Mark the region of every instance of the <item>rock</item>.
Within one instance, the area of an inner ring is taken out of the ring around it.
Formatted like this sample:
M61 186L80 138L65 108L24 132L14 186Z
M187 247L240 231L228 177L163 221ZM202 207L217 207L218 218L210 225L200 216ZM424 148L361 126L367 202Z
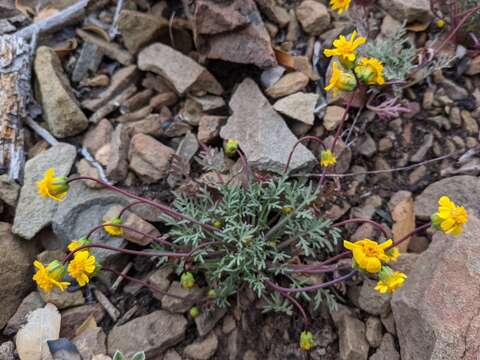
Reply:
M401 358L406 360L447 359L452 360L473 359L477 356L480 343L477 333L480 329L478 293L480 289L480 264L477 257L471 255L480 251L480 243L478 237L480 222L476 216L470 216L462 234L456 237L447 236L440 232L435 233L430 247L420 255L404 286L395 293L392 300L392 308L397 328L401 352ZM452 294L463 294L453 301Z
M314 0L304 0L296 9L297 18L305 32L310 33L313 35L321 35L325 30L329 28L330 24L330 16L327 7L321 3Z
M115 182L119 182L123 181L126 177L128 172L128 154L129 144L130 138L128 129L124 124L119 124L112 134L111 147L111 154L108 160L106 170L107 178Z
M158 310L144 316L139 317L124 324L113 328L108 335L107 340L109 354L114 354L116 350L122 351L124 355L130 356L141 349L146 353L147 358L153 358L159 355L168 348L175 345L184 339L187 326L187 321L182 315L172 314L162 310Z
M174 267L168 264L153 272L150 276L148 280L149 283L161 291L166 292L169 288L171 282L169 278L171 274L175 271ZM152 288L152 293L154 297L161 301L165 294L163 294L156 292Z
M467 75L472 76L480 74L480 55L477 55L477 56L473 58L469 64L467 69L466 72Z
M317 102L319 98L319 94L298 92L291 95L283 98L277 101L273 106L275 110L294 119L302 122L309 125L313 125L315 117L314 112Z
M386 14L382 22L381 29L381 34L385 36L390 36L394 34L396 32L402 27L402 23L394 18L388 14Z
M386 316L381 317L381 320L383 325L388 332L393 335L396 335L396 330L394 318L392 313L390 313Z
M153 41L159 34L159 30L163 27L168 27L168 22L160 17L154 16L141 12L123 9L120 13L117 22L117 26L122 36L123 42L130 53L135 54L141 49Z
M186 356L190 359L199 360L208 360L214 355L217 350L218 346L218 341L217 337L213 331L204 339L198 340L193 343L186 346L183 353Z
M346 316L339 322L339 338L340 360L367 360L368 356L369 346L365 337L365 326L363 322L350 316Z
M168 46L160 43L156 43L145 48L139 53L138 60L138 65L141 70L154 72L160 76L175 88L176 92L181 95L187 91L198 91L203 90L216 95L221 95L223 91L222 87L213 76L203 67L188 57Z
M479 131L479 127L477 121L472 117L471 113L465 110L461 110L461 117L463 120L463 126L468 135L478 136Z
M429 220L432 214L436 212L438 208L438 201L441 196L448 195L455 203L463 205L469 210L474 210L470 214L470 216L478 216L480 209L480 183L477 177L465 175L442 179L428 186L415 200L415 213L418 218L422 220Z
M94 156L101 147L106 144L110 143L113 131L113 127L110 122L110 121L106 119L102 119L99 123L87 131L83 140L83 146Z
M85 184L80 181L71 184L68 196L68 201L62 202L59 206L52 222L54 234L64 242L65 246L72 240L86 236L93 227L99 225L103 217L112 206L116 205L125 206L129 204L129 200L122 196L108 189L96 190L91 189ZM98 262L105 266L110 266L123 256L119 253L103 249L91 249ZM118 237L112 237L103 231L98 231L89 237L95 243L105 244L116 247L123 247L125 244L125 240Z
M64 309L85 304L85 300L81 290L73 291L74 292L66 291L61 292L58 288L54 288L52 291L48 292L42 291L44 290L38 289L38 290L42 299L45 303L50 303L54 305L59 309Z
M238 141L251 165L260 169L282 173L287 162L289 154L297 140L283 120L273 109L256 84L252 79L245 79L238 87L232 97L229 104L233 112L232 116L227 120L227 124L221 129L220 136L224 139L233 139ZM312 153L300 144L294 152L290 166L292 170L301 168L313 164L316 160Z
M234 0L227 2L213 2L209 0L197 0L191 4L195 8L189 12L190 20L194 23L195 37L200 54L208 58L244 64L253 64L261 68L266 68L276 65L276 59L272 47L270 37L265 27L260 14L253 0Z
M282 28L286 26L290 22L290 18L288 13L286 9L276 4L276 0L256 0L257 5L258 5L262 12L266 15L268 19L277 24Z
M95 74L103 58L103 54L97 45L93 43L85 42L82 45L79 57L75 64L74 70L73 70L71 78L73 82L77 83L84 79L88 77L89 73Z
M234 317L230 315L227 315L224 319L222 325L222 331L224 334L228 334L232 332L236 327L236 322Z
M39 99L42 106L43 115L48 125L50 130L55 137L62 138L75 135L86 129L88 125L88 120L81 110L77 101L73 95L67 76L64 74L60 60L53 49L43 46L37 48L34 64L34 69L36 77L36 82L39 92Z
M61 317L60 314L55 306L51 304L46 304L45 307L35 310L28 315L26 325L21 328L18 332L15 339L17 351L20 359L25 360L37 360L50 359L51 357L49 349L47 345L47 340L55 340L59 337Z
M377 151L377 147L376 143L371 136L367 133L362 137L361 142L357 148L358 152L362 155L368 158L372 157Z
M393 239L394 241L398 241L411 232L415 229L415 220L414 203L410 193L409 197L401 201L390 209L392 218L394 222L393 227L392 225ZM398 246L401 252L406 252L406 251L411 240L407 240Z
M225 308L217 308L212 311L208 312L203 312L195 318L195 323L199 336L204 336L208 334L215 326L225 315L228 309Z
M55 176L68 176L76 156L76 150L74 146L64 143L59 143L48 150L27 161L25 168L24 184L21 190L13 225L12 232L26 239L30 240L42 229L50 224L53 218L58 203L51 199L47 199L39 196L36 181L42 179L47 169L51 167L55 168Z
M292 72L285 75L277 82L272 86L266 90L266 94L270 97L274 98L278 98L293 94L304 89L309 82L309 78L301 72Z
M182 288L179 282L175 281L170 286L167 293L172 295L181 297L182 299L166 295L162 297L161 304L162 302L162 308L170 312L175 313L184 313L188 311L191 307L205 296L205 291L197 286L192 287L194 288L188 289Z
M372 316L367 319L367 320L365 324L366 329L365 334L367 340L370 346L374 348L378 348L380 345L382 341L382 330L383 328L381 320L377 317L372 317Z
M171 158L175 152L169 147L164 145L150 136L141 134L137 134L132 137L129 152L129 166L145 183L152 183L162 179L167 175L169 168Z
M184 137L180 143L177 149L176 153L181 156L190 161L197 152L199 149L199 144L197 140L197 138L192 132L188 132Z
M103 330L99 327L95 327L83 330L80 335L76 336L72 341L72 342L76 347L82 358L83 359L90 359L96 354L103 354L107 352L106 343L106 336Z
M376 281L368 279L365 279L359 293L358 304L361 309L372 315L386 315L390 310L390 302L391 296L388 294L382 294L378 292L374 289L376 285Z
M6 336L10 336L15 334L26 321L28 314L34 310L42 307L46 304L42 299L39 293L34 291L32 292L23 299L13 316L9 319L7 324L3 330L3 334ZM0 329L2 326L0 323Z
M404 21L409 22L416 21L424 22L428 22L432 17L430 10L430 2L427 0L381 0L380 3L383 8L393 17L402 22Z
M410 158L410 161L416 163L423 161L425 157L431 148L432 148L433 144L434 137L432 133L428 133L424 138L422 142L421 141L421 145L414 155Z
M0 359L3 360L15 360L15 346L13 342L14 341L5 341L7 342L3 342L0 346Z
M421 165L412 171L409 175L408 180L409 178L409 183L410 185L414 185L418 183L424 178L427 173L427 167L423 165Z
M338 140L335 146L334 153L337 159L337 163L328 171L330 172L340 174L347 172L350 167L352 156L352 152L350 148L345 145L341 139ZM334 138L333 136L330 136L324 139L324 143L327 148L331 148L333 144Z
M380 348L371 356L369 360L400 360L400 355L395 347L395 341L392 335L387 333L383 337Z
M15 181L11 180L7 174L2 174L4 175L0 175L0 199L8 205L15 208L17 202L18 196L20 189L20 187Z
M444 77L443 73L440 71L434 72L434 81L439 84L440 84L447 95L450 99L455 101L464 100L468 98L470 94L466 89L457 84L453 81L449 79Z
M60 333L60 336L65 338L72 339L76 336L76 332L77 328L85 322L89 317L93 317L97 323L103 320L105 313L105 309L98 303L93 304L88 304L71 308L61 312L62 318Z
M0 313L0 330L4 327L7 322L15 312L22 301L23 297L27 294L32 285L33 266L32 265L36 250L34 243L27 243L16 237L11 232L11 225L0 221L0 234L2 253L0 257L0 267L2 270L0 274L0 282L2 285L2 310Z
M339 106L334 105L332 106L327 106L326 109L325 115L323 119L323 126L324 126L326 130L331 131L335 130L340 124L345 110L344 108Z
M77 170L80 176L87 176L92 177L98 179L100 179L100 174L97 168L95 167L89 162L85 159L81 159L76 165ZM99 189L103 187L104 186L94 181L85 180L85 184L91 188L95 189Z
M200 118L197 137L199 142L205 144L210 143L218 138L220 131L221 126L224 125L226 118L222 116L215 116L205 115Z
M163 358L163 360L182 360L182 357L174 350L170 350L166 352Z
M90 111L95 112L114 98L118 95L129 86L135 83L139 73L137 68L135 65L132 65L121 68L115 72L111 78L110 84L107 89L102 92L93 98L87 99L82 102L82 106Z
M209 95L205 95L203 96L191 96L190 99L200 106L200 110L207 113L212 111L219 110L227 106L223 98L218 96Z
M150 114L142 120L136 121L129 123L125 124L127 127L130 135L133 136L140 133L141 134L149 135L155 137L159 137L163 135L165 131L164 127L167 122L170 118L159 114Z

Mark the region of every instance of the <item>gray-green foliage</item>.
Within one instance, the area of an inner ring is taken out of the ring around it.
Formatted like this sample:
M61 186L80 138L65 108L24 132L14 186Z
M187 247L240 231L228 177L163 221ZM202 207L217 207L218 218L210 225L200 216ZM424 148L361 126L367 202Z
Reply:
M406 35L406 30L404 26L401 26L395 31L384 37L380 36L373 40L369 41L365 47L365 52L368 57L373 57L381 60L384 65L384 75L386 80L405 80L408 75L414 66L412 62L416 53L415 47L410 43L408 38Z
M129 358L124 355L121 351L117 350L114 354L112 360L145 360L146 356L144 351L138 352L134 354Z
M171 227L169 234L175 244L191 248L207 242L215 242L215 244L201 249L193 257L193 264L197 271L203 272L211 288L215 289L217 306L228 306L229 297L248 287L259 297L269 298L268 310L286 311L291 308L283 302L283 298L276 295L272 297L265 284L265 280L282 278L289 281L292 287L297 287L305 284L301 279L295 278L287 271L286 263L295 256L318 260L322 259L327 253L332 252L339 238L339 231L331 226L330 221L317 217L309 206L300 209L302 203L312 203L317 195L311 186L295 181L289 181L282 178L261 183L255 181L246 189L240 186L229 185L223 187L215 198L208 192L204 192L193 198L177 193L173 207L181 212L206 224L211 224L218 220L222 223L221 230L212 234L199 226L165 217L165 223ZM326 299L332 304L332 299L327 289L309 294L297 293L297 297L312 301L316 304ZM278 232L266 238L266 234L277 221L285 217L285 207L297 210Z

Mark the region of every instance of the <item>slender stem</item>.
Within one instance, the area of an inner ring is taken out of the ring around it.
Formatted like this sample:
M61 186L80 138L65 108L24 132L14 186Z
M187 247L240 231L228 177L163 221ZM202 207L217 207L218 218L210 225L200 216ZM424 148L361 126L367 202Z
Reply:
M137 200L161 210L168 215L173 217L177 219L183 219L200 226L209 231L216 232L220 230L208 224L204 224L177 211L167 206L145 198L136 195L121 189L115 186L106 183L100 180L93 177L85 176L80 176L68 180L67 183L69 183L80 180L89 180L94 181L110 189L130 198Z
M237 148L236 151L236 152L241 160L244 174L246 178L246 182L243 184L245 189L248 189L250 182L250 178L248 162L245 155L244 154L241 150Z
M350 219L340 222L336 223L331 226L336 227L340 227L348 224L355 223L368 223L372 225L382 232L386 238L390 237L386 229L380 224L374 221L369 219L364 219L356 218L354 219Z
M297 307L297 308L300 312L301 313L304 320L304 325L307 330L310 326L310 322L308 317L303 307L294 297L287 293L282 291L277 290L277 289L268 282L267 281L267 285L271 287L289 300L293 305Z
M392 246L390 247L395 247L399 245L408 239L415 234L420 232L429 228L432 224L433 223L429 222L419 227L418 227L407 234L402 238L394 242Z
M144 204L144 202L143 200L139 200L131 203L124 207L123 207L119 213L118 217L121 218L122 218L122 215L129 209L137 205Z
M332 280L322 283L306 287L298 288L288 288L282 287L270 280L266 280L266 283L276 290L287 293L291 293L306 292L315 291L335 284L346 280L354 276L359 270L354 270L349 273L345 275L335 278Z
M321 145L325 150L326 148L326 147L323 141L318 137L309 135L301 138L295 143L291 151L290 151L288 159L284 169L284 174L288 173L289 166L295 150L298 145L304 141L311 140L315 141L321 144Z
M88 239L97 231L107 226L116 227L118 227L138 234L157 242L160 242L168 246L174 245L170 243L155 236L148 234L124 224L118 224L104 223L106 224L101 224L96 226L87 234L86 238Z

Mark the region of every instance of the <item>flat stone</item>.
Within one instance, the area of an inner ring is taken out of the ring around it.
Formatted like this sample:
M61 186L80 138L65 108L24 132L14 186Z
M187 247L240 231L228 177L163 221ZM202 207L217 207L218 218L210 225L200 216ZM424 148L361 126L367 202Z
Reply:
M237 88L230 101L230 106L234 114L227 120L227 124L221 129L220 136L224 139L233 139L238 141L248 160L251 165L260 169L282 173L287 162L289 154L297 140L288 128L283 119L273 109L256 84L252 79L245 79ZM294 152L290 166L291 170L306 167L316 162L315 156L301 143Z
M196 96L191 96L191 98L194 102L200 106L201 111L206 112L208 112L221 109L225 107L226 107L226 105L225 101L222 97L218 96L210 95L204 95L206 96L202 96L194 97Z
M112 135L111 144L111 154L108 160L106 168L106 174L109 180L115 182L119 182L123 181L126 177L128 172L128 153L130 142L130 137L128 127L122 124L119 124L114 131Z
M165 292L169 289L171 282L169 278L171 274L175 271L174 266L167 264L152 273L148 278L148 282L160 291ZM152 289L152 295L157 299L161 301L165 294L157 292Z
M214 332L212 332L204 339L197 340L193 343L186 346L183 353L186 356L190 359L199 360L208 360L214 355L217 350L218 346L218 339Z
M168 350L165 354L163 358L163 360L182 360L182 357L174 350Z
M55 212L59 203L51 199L39 196L36 182L42 179L46 170L51 167L55 168L55 176L68 176L76 156L76 150L74 146L64 143L59 143L48 150L27 161L25 168L24 184L21 190L16 210L12 232L26 239L30 240L41 230L45 227L51 224Z
M324 126L326 130L331 131L335 130L340 124L344 113L345 112L345 108L339 106L333 105L331 106L327 106L323 120L323 126Z
M442 195L448 195L455 203L464 205L467 210L472 210L473 212L469 216L477 216L480 212L480 182L477 177L465 175L446 178L429 185L415 200L415 213L418 218L422 220L429 220L432 214L436 212L438 208L438 201Z
M480 326L478 294L480 290L480 265L479 258L473 255L480 251L480 241L478 237L480 230L480 222L477 217L470 215L462 234L456 237L447 236L440 232L436 232L428 249L420 255L404 286L394 293L392 301L392 309L396 324L402 359L407 360L447 359L451 360L472 359L477 358L480 341L477 335L480 330ZM456 298L452 294L462 294Z
M49 303L54 305L60 310L82 305L86 304L85 303L85 298L84 298L81 290L77 290L72 292L68 291L61 291L57 288L54 288L52 291L48 292L38 289L39 292L42 299L45 303Z
M427 0L381 0L380 3L383 8L393 17L401 22L403 21L410 22L415 21L419 21L428 22L432 18L432 14L430 10L430 2Z
M0 267L4 270L0 272L0 282L2 285L2 311L0 311L0 330L4 327L15 312L25 296L32 287L32 282L33 268L32 264L36 251L35 244L31 242L25 242L13 235L11 231L11 225L0 221L0 235L2 251L3 256L0 256Z
M196 154L199 149L200 146L196 136L191 132L188 132L184 137L180 143L176 151L177 154L183 157L188 160L191 160L195 154Z
M340 360L367 360L368 356L369 346L365 337L365 326L363 322L350 316L346 316L339 322L339 338Z
M390 312L390 302L391 296L388 294L382 294L378 292L374 289L376 285L376 281L368 279L365 279L361 288L358 301L360 308L370 314L375 315L385 315Z
M330 16L327 7L323 4L319 2L312 0L305 0L296 8L296 12L297 18L305 32L310 33L313 35L321 35L330 25Z
M395 347L395 341L392 335L387 333L383 337L380 348L371 356L369 360L400 360L400 355Z
M226 117L209 115L205 115L200 118L197 136L199 142L206 144L210 143L218 138L220 131L220 127L225 123Z
M358 152L362 155L368 158L372 157L377 151L377 146L375 140L370 136L371 135L367 133L360 139L360 143L361 142L357 148Z
M36 82L39 92L39 98L43 112L43 116L50 130L55 137L59 138L63 138L76 135L86 129L88 125L88 120L80 108L76 98L74 97L67 77L63 71L60 59L53 49L43 46L37 48L34 64L34 69L36 78Z
M72 342L76 347L82 358L83 359L90 359L96 354L103 354L107 352L106 343L106 336L102 328L98 327L86 329L79 335L72 339Z
M366 328L366 333L365 331L366 338L370 346L374 348L378 348L380 345L382 341L383 336L382 332L383 328L380 318L371 316L367 320L365 324Z
M205 296L205 289L199 288L197 285L190 289L182 288L180 283L176 281L171 284L169 289L168 289L167 293L172 295L181 297L184 299L178 299L178 298L166 295L162 297L161 304L162 302L162 308L170 312L175 313L185 313L196 303L203 297Z
M275 110L294 119L302 122L309 125L313 125L315 117L314 112L317 102L319 98L319 94L299 92L283 98L277 101L273 106Z
M175 152L174 150L169 147L164 145L149 135L137 134L132 137L129 152L129 166L145 183L152 183L160 180L166 177L169 169L171 159Z
M93 317L97 323L103 320L105 313L105 309L98 303L93 304L88 304L67 309L61 312L62 317L62 321L60 331L60 336L65 338L72 339L76 336L76 331L79 326L86 321L89 317Z
M201 55L211 59L218 59L230 62L245 64L253 64L261 68L265 68L277 65L269 34L265 27L260 14L253 0L235 0L227 2L213 2L209 0L196 0L190 19L194 24L195 36L198 49Z
M102 60L103 55L99 48L96 44L85 42L82 46L79 57L75 65L72 75L72 82L79 82L84 79L88 77L89 73L95 74Z
M125 124L127 127L130 135L133 136L139 134L149 135L153 137L159 137L163 135L165 131L164 127L166 122L169 121L169 117L159 114L150 114L142 120L136 121L129 123Z
M140 349L145 351L147 358L153 358L161 354L168 348L175 345L184 339L187 326L187 321L182 315L172 314L162 310L158 310L144 316L139 317L124 324L113 328L108 335L107 341L109 354L113 355L116 350L122 351L124 355L130 356Z
M37 291L32 292L23 299L13 316L9 319L7 324L3 330L3 334L6 336L10 336L15 334L26 321L27 315L32 311L42 307L46 304L45 303Z
M306 75L301 72L292 72L285 75L278 81L266 90L266 94L270 97L274 98L278 98L293 94L304 89L308 85L309 79Z
M203 312L195 318L195 323L199 336L203 336L207 335L224 316L227 312L227 308L217 308L212 311L208 312Z
M13 180L9 178L8 174L0 175L0 199L8 205L15 208L20 190L20 186Z
M98 150L103 146L108 143L110 143L113 131L113 127L109 120L103 118L99 123L87 131L85 135L82 143L85 148L89 151L91 155L95 156Z
M140 52L138 58L138 65L141 70L154 72L160 76L175 88L178 94L182 94L189 90L194 91L203 90L218 96L223 93L223 88L212 75L203 67L190 58L168 46L160 43L156 43L147 47Z

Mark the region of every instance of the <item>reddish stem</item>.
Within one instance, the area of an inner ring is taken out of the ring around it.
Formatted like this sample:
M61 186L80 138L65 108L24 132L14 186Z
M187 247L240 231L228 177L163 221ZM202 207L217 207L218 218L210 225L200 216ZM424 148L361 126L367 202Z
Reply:
M308 317L303 307L294 297L287 293L282 291L277 290L272 284L274 284L267 280L266 284L278 292L289 300L293 305L297 307L297 308L300 312L301 313L304 320L304 325L307 330L310 326L310 322Z
M311 140L315 141L320 143L323 148L326 149L326 147L324 143L319 137L309 135L299 139L294 145L291 151L290 152L287 162L287 163L284 169L284 171L285 175L288 171L291 160L293 156L293 154L297 146L304 141Z
M122 215L129 209L137 205L145 203L142 201L137 201L129 204L120 210L118 217L121 218L122 218Z
M413 230L402 238L401 239L394 242L391 247L394 247L399 245L408 239L415 234L422 231L427 229L431 226L431 222L429 222Z
M244 174L246 178L246 179L243 185L245 189L248 189L248 186L250 177L249 173L248 162L245 156L241 150L237 148L236 152L241 160Z

